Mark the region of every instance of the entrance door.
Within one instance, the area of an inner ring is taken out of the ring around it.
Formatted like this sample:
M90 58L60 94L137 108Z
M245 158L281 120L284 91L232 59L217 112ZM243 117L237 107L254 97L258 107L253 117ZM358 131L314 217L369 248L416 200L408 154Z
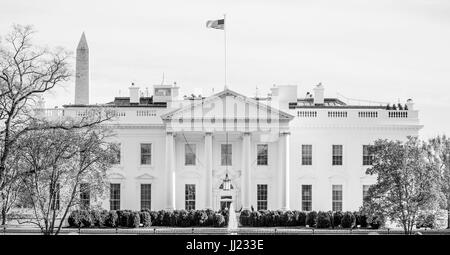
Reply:
M223 209L227 208L229 209L232 202L232 196L221 196L220 206L221 210L225 210Z

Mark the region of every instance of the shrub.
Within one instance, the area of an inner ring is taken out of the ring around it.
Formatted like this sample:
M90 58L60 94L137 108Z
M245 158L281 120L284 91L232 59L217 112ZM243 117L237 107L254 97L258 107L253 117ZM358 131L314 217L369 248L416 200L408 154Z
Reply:
M328 212L324 212L320 211L317 215L317 228L330 228L331 224L330 216Z
M309 225L309 227L316 227L317 225L317 212L315 211L311 211L307 214L306 221L306 225Z
M168 211L162 210L159 215L160 224L163 226L173 226L173 222L172 224L173 218L173 213L172 211Z
M81 227L80 212L79 210L75 210L71 212L68 218L68 223L70 227L77 228Z
M267 210L261 210L259 211L260 215L260 226L270 226L271 220L272 222L271 217L271 212Z
M207 216L207 221L203 224L206 226L212 226L214 221L214 219L215 211L214 211L210 209L206 209L205 211Z
M293 212L289 210L282 213L281 218L282 226L294 226L295 224L295 216Z
M190 226L194 226L198 225L197 218L197 216L196 211L192 210L191 209L188 213L189 223Z
M152 224L151 215L149 211L142 211L139 213L140 219L140 223L141 223L143 227L150 227Z
M371 228L376 229L377 229L384 225L384 218L380 215L372 215L370 216L369 216L367 221Z
M127 227L132 228L138 228L140 224L140 216L139 212L129 212L128 218L128 222Z
M198 210L197 212L196 210L196 221L194 225L197 226L204 226L206 225L208 220L208 216L206 212L202 210Z
M355 223L357 227L358 225L362 228L366 228L368 226L367 221L367 215L364 213L360 211L356 212L354 212L355 219Z
M332 225L333 229L335 227L339 227L341 225L343 216L342 212L338 211L337 211L332 214L333 219L332 222L333 223Z
M123 227L128 227L129 225L129 219L131 215L131 212L127 210L122 210L124 211L118 211L118 219L119 223L118 226Z
M81 210L79 215L82 228L83 227L89 227L93 226L93 220L89 211L87 210Z
M420 213L416 220L416 228L432 228L432 229L436 227L436 223L435 225L436 219L435 214L427 213Z
M345 212L343 215L341 224L343 228L352 228L354 226L355 222L355 217L352 212Z
M252 211L250 215L250 226L255 227L261 226L260 225L260 223L261 213L257 211Z
M306 213L302 211L298 211L298 216L296 218L297 224L295 225L300 226L306 226L306 221L307 215Z
M162 210L158 211L158 216L156 222L157 220L158 226L164 226L165 222L164 224L164 216L166 213L166 211L165 210Z
M118 226L117 224L118 220L118 215L116 211L114 210L110 210L105 220L105 225L108 227L114 228Z
M158 219L158 211L150 211L149 214L150 214L150 218L152 225L157 226L161 225L160 224L159 220Z
M249 210L242 210L239 217L239 220L242 226L250 226L250 217L251 211Z
M187 211L185 210L180 210L178 217L179 217L177 222L177 226L185 227L189 227L191 225L190 222L189 215Z
M213 226L216 227L221 227L225 226L225 219L223 215L219 213L215 213L214 215L213 222Z
M105 223L105 219L107 214L107 211L105 210L101 211L95 210L90 210L90 214L92 219L92 225L96 227L104 227Z

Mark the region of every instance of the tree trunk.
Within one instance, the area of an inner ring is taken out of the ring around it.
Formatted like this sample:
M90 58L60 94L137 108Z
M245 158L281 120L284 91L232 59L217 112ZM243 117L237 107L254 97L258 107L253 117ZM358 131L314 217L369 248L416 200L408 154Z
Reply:
M0 225L6 225L7 219L6 208L2 208L2 213L1 211L2 217L2 224Z
M448 223L447 229L450 229L450 195L449 198L447 200L447 216L448 214L447 225Z

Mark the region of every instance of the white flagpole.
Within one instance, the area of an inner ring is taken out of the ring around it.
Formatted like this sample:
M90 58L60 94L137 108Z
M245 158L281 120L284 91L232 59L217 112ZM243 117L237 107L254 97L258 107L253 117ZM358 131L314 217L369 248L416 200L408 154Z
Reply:
M226 18L226 14L224 14L224 80L225 84L224 88L225 90L228 89L227 82L227 55L226 38L226 25L227 27Z

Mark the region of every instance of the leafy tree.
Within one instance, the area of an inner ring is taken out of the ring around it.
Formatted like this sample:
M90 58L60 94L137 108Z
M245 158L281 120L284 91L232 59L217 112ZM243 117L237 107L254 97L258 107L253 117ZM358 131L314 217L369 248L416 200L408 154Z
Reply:
M446 201L444 208L447 210L448 215L447 228L450 228L450 137L447 137L444 135L438 136L429 140L429 151L430 155L434 160L438 168L439 174L439 182L441 189Z
M428 155L426 145L415 137L408 137L407 142L382 140L377 140L374 145L370 149L374 157L373 165L365 172L370 175L377 174L377 183L369 188L368 195L368 199L364 202L364 206L372 211L384 215L401 224L405 234L410 234L416 219L420 210L436 208L441 198L440 187L438 183L439 177L439 173L435 164Z

